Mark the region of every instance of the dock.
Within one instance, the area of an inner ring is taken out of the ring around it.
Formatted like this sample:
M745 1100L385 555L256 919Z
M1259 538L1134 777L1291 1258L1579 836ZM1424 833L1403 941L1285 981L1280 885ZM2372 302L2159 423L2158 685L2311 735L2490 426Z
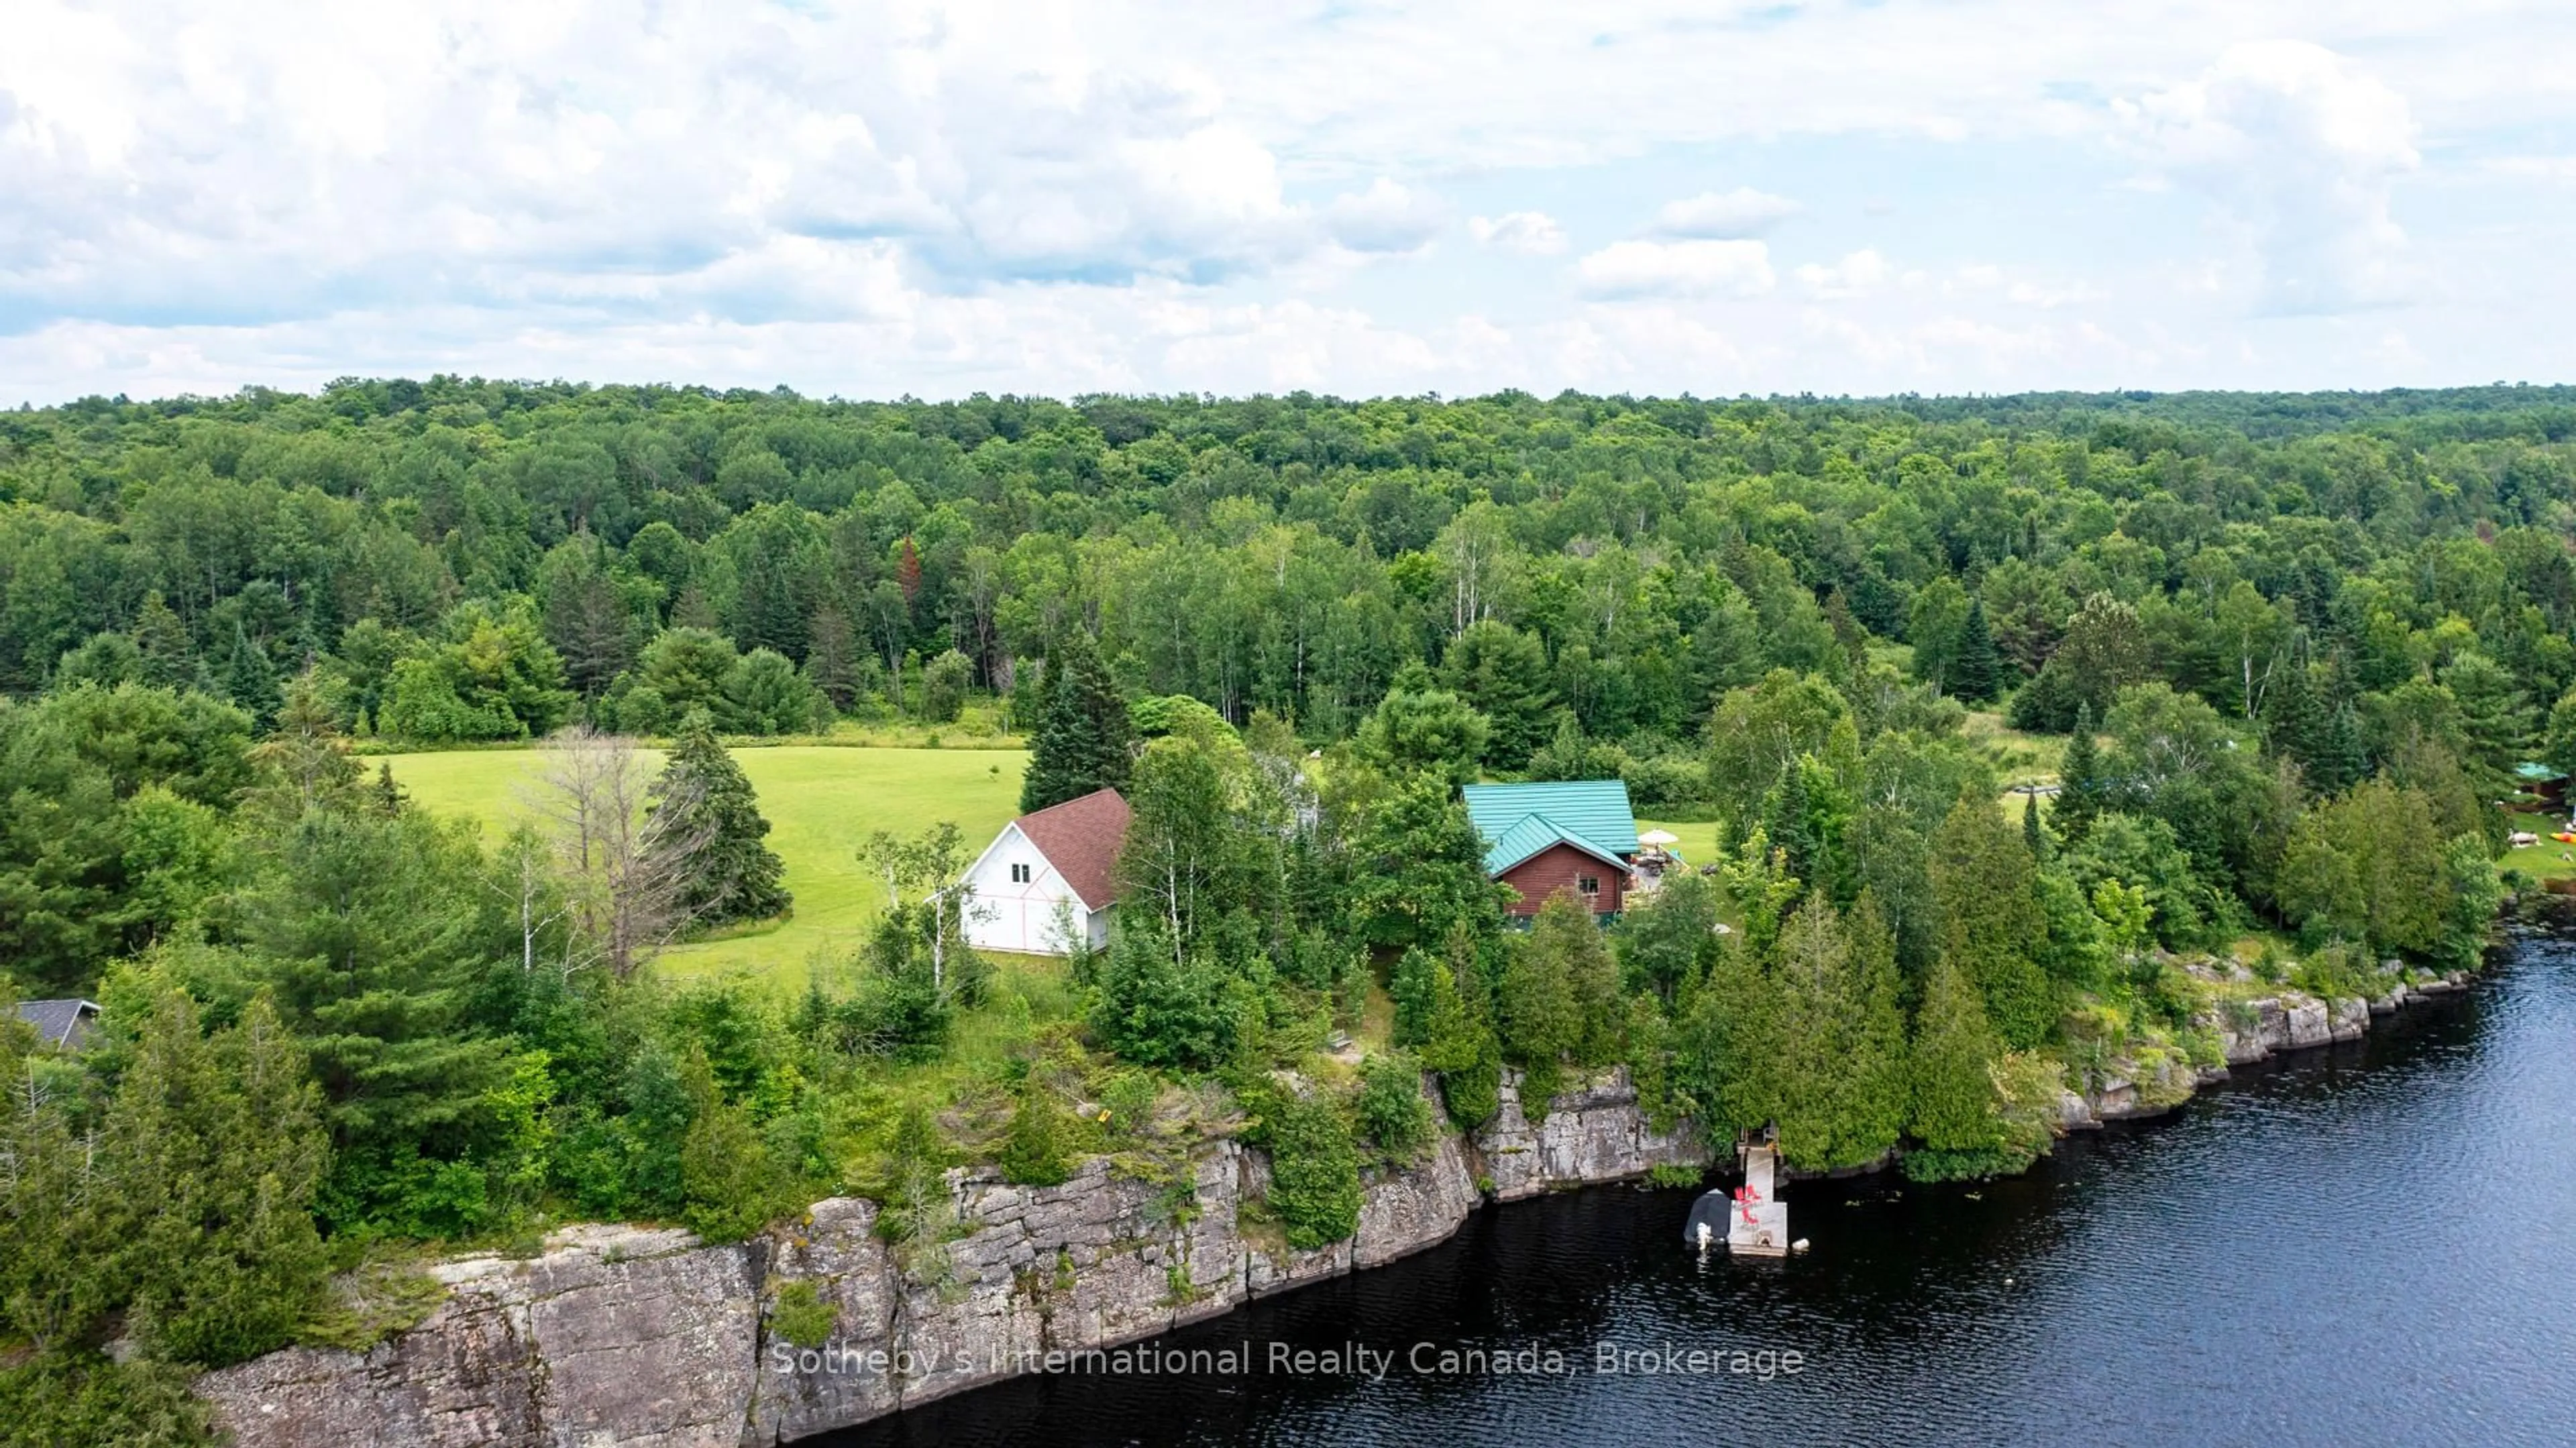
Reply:
M1735 1197L1728 1214L1727 1247L1733 1254L1780 1257L1788 1255L1791 1243L1788 1233L1786 1207L1776 1196L1777 1147L1767 1141L1747 1142L1740 1147L1745 1180Z

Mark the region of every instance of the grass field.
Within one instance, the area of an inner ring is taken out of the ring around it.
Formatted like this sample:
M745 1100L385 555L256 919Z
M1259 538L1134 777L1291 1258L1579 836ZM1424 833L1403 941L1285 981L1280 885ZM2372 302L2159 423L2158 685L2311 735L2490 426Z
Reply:
M734 751L773 826L768 842L781 855L796 908L787 922L752 933L674 947L660 958L659 968L669 974L743 974L789 990L802 988L810 961L845 951L882 906L882 887L864 876L854 854L858 841L875 828L910 834L945 819L958 823L969 853L979 851L1016 812L1025 754L1018 751L781 746ZM471 817L494 837L528 814L521 796L540 764L534 751L475 751L389 756L396 779L422 806Z
M1720 825L1714 821L1692 822L1661 822L1640 818L1637 823L1640 833L1655 829L1661 829L1678 837L1679 843L1670 847L1680 855L1686 864L1695 869L1714 862L1720 857L1716 844Z

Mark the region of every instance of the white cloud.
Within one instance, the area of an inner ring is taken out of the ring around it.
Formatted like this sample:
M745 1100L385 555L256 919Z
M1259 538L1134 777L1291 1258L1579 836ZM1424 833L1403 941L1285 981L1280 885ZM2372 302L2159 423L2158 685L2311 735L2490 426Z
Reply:
M1562 227L1554 218L1542 211L1513 211L1494 217L1476 216L1468 222L1470 233L1479 244L1506 253L1529 256L1547 256L1560 254L1568 248L1568 239Z
M1442 208L1434 201L1418 194L1382 175L1364 191L1338 196L1325 210L1325 225L1332 238L1347 249L1362 252L1406 252L1421 248L1437 234L1444 220Z
M1896 279L1896 269L1875 249L1861 249L1830 265L1806 264L1795 269L1796 279L1813 295L1822 300L1852 300L1864 297L1888 285Z
M0 20L0 399L313 382L348 372L452 370L932 395L1004 389L1499 386L1729 389L2380 382L2564 373L2553 339L2576 324L2566 160L2542 153L2576 121L2576 8L2530 0L2328 6L2321 0L2175 0L2066 27L2032 0L1909 0L1777 8L1766 0L1612 0L1596 8L1417 0L1361 7L1034 6L1002 0L581 0L294 8L265 0L12 0ZM1432 261L1455 197L1473 242L1500 255L1572 257L1566 290L1524 287L1525 272ZM1726 170L1795 178L1797 201L1738 185L1684 196ZM1585 253L1571 238L1617 235L1627 208L1678 197L1625 241ZM2441 180L2442 210L2410 208L2413 174ZM1795 215L1800 266L1764 245ZM2409 309L2356 322L2335 313L2385 303Z
M1754 296L1770 291L1775 281L1765 243L1751 240L1696 240L1667 242L1634 240L1619 242L1584 256L1576 265L1576 281L1586 294L1600 298L1734 296Z
M2391 183L2419 165L2415 126L2406 98L2329 50L2298 40L2233 45L2200 77L2124 106L2154 167L2215 199L2247 235L2262 264L2261 300L2267 309L2287 313L2331 313L2404 301L2420 281L2409 257L2409 237L2391 216Z
M1659 211L1654 228L1655 235L1671 238L1742 239L1767 235L1785 220L1804 209L1792 199L1744 187L1722 193L1710 192L1668 203Z

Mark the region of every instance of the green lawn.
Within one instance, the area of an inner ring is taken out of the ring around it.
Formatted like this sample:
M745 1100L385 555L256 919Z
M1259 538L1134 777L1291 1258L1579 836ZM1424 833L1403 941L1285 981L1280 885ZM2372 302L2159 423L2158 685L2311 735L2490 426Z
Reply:
M1637 823L1640 833L1655 829L1661 829L1678 837L1679 843L1671 848L1681 855L1685 863L1693 869L1716 862L1719 857L1717 846L1719 826L1715 821L1692 822L1661 822L1641 818Z
M2510 816L2511 829L2534 833L2540 836L2539 844L2507 851L2498 862L2500 868L2516 868L2536 879L2559 879L2576 876L2576 846L2557 841L2553 836L2565 820L2564 814L2536 811L2517 811Z
M756 933L675 947L660 957L659 968L671 974L744 974L789 989L802 988L809 962L845 951L882 904L881 886L864 877L853 853L859 840L875 828L910 834L945 819L958 823L971 857L1014 815L1026 754L1019 751L782 746L734 751L773 826L769 844L781 855L796 903L792 919ZM495 835L526 814L521 795L538 766L534 751L474 751L389 756L397 781L427 808L471 815Z

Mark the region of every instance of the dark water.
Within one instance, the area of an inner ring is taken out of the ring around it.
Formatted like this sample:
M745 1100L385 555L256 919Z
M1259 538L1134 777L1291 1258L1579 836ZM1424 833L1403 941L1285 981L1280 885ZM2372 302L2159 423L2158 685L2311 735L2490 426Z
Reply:
M1811 1255L1781 1263L1698 1262L1679 1240L1695 1194L1604 1188L1478 1212L1455 1240L1397 1265L1304 1290L1155 1342L1161 1348L1250 1348L1256 1371L1229 1376L1035 1377L960 1396L825 1441L837 1448L1004 1444L1680 1443L2576 1444L2576 941L2534 936L2478 991L2375 1022L2369 1039L2240 1073L2172 1118L2072 1140L2030 1177L1972 1188L1902 1188L1888 1180L1790 1186L1793 1231L1813 1240ZM1760 1378L1754 1357L1676 1375L1594 1372L1603 1341L1639 1348L1799 1353L1803 1370ZM1384 1380L1264 1371L1272 1342L1328 1349L1349 1341L1396 1355ZM1435 1370L1441 1350L1482 1348L1561 1357L1557 1376L1418 1373L1406 1362L1417 1342Z

